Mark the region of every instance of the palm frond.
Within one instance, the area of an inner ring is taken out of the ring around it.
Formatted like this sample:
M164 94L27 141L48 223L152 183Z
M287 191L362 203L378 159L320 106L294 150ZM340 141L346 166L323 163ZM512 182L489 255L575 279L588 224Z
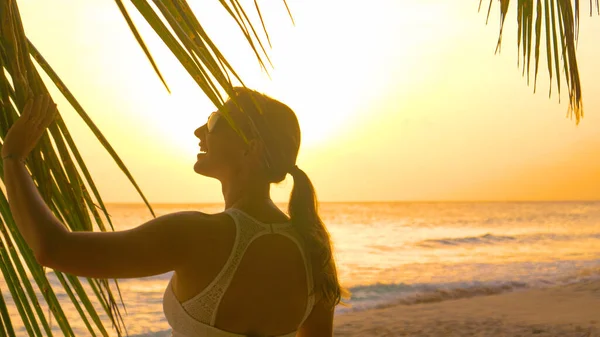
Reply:
M171 92L167 85L165 81L149 51L147 47L134 24L127 11L122 1L120 0L115 0L116 3L121 13L126 21L136 40L144 52L151 64L154 70L169 93Z
M235 100L231 78L235 78L244 87L244 83L206 32L185 0L153 0L154 7L145 0L131 0L132 3L161 39L176 57L218 110L222 108L225 101L224 97L230 97ZM267 64L272 67L271 61L268 56L263 39L258 33L248 14L250 12L237 0L218 0L221 5L238 27L256 58L260 67L269 75ZM270 41L258 2L254 1L253 6L261 24L268 44L270 45ZM240 129L236 127L228 115L227 111L223 109L223 113L234 129L245 138ZM293 24L293 18L287 3L283 2Z
M88 211L94 214L100 228L105 228L94 207L86 208L95 203L87 192L86 183L95 191L95 187L87 172L84 180L78 171L88 171L80 159L78 168L71 160L70 150L77 153L77 149L65 130L63 121L58 117L58 123L54 123L49 129L51 137L43 135L38 148L27 161L27 166L42 196L55 215L60 219L72 230L92 230L92 225ZM56 321L63 335L74 336L74 332L43 269L38 265L31 251L19 233L11 213L4 192L0 196L0 212L3 221L0 230L2 234L1 256L2 274L28 334L35 336L42 336L41 326L48 337L53 334L47 318L42 306L46 306ZM38 53L29 43L24 34L17 5L15 1L1 1L0 60L1 90L2 135L6 134L8 128L17 117L29 96L48 92L29 55ZM109 336L88 296L78 278L72 277L60 278L62 285L92 335L97 331L104 336ZM14 337L15 332L8 316L2 313L4 333ZM105 313L116 326L122 319L118 311L109 310ZM39 302L27 271L30 273L45 302L43 305ZM101 294L111 294L111 289L108 285L98 283ZM97 296L97 301L101 303L106 302L102 296ZM66 89L60 80L56 80L58 85ZM97 202L103 204L96 191ZM91 317L94 325L90 324L87 316ZM112 309L115 305L103 305Z
M562 72L564 74L568 92L569 103L567 113L569 117L574 116L577 124L584 115L581 85L576 54L576 49L578 37L580 8L579 0L517 0L517 26L518 30L517 43L519 49L518 58L523 74L527 74L527 83L529 84L531 68L530 64L532 51L534 55L534 93L537 88L537 81L542 35L545 39L547 67L550 80L549 97L552 93L552 84L553 76L557 88L557 92L560 101ZM500 29L496 52L500 50L505 20L508 14L510 0L498 0L500 4ZM590 1L590 16L595 8L597 13L600 14L600 5L598 0ZM487 15L489 17L494 0L490 0ZM482 0L480 0L479 9L481 9Z

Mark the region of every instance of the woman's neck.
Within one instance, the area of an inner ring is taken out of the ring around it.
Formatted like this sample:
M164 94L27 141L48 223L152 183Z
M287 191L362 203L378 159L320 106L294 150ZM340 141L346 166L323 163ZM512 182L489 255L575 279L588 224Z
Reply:
M244 182L237 182L233 181L229 182L222 182L222 191L225 202L225 210L232 207L247 208L254 208L257 206L264 205L267 203L272 203L270 196L270 184L267 183L251 182L247 180Z

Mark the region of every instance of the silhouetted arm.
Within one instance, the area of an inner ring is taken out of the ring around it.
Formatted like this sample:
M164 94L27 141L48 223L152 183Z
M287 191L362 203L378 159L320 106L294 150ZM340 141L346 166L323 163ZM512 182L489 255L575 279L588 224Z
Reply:
M70 232L50 210L39 193L23 162L19 160L7 159L4 162L4 176L10 208L19 230L40 264L64 272L79 276L102 278L122 278L150 276L174 270L190 260L191 252L198 254L206 253L218 239L221 227L210 221L203 221L207 217L199 212L180 212L161 216L133 229L115 232Z

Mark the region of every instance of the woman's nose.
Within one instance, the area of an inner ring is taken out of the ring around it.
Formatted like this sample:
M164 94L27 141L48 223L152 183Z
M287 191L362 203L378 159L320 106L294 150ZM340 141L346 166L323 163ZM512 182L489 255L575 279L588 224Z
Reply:
M203 133L205 128L206 128L206 124L203 125L195 130L194 133L195 136L199 138L201 138L201 137Z

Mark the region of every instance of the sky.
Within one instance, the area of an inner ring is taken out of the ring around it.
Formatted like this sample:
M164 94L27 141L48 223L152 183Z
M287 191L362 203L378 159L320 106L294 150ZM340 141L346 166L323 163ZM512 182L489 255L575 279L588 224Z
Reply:
M375 0L369 1L287 0L296 23L292 25L282 1L263 1L262 10L273 47L268 52L274 67L264 74L236 26L216 1L191 2L197 16L247 85L288 104L298 115L304 137L297 164L310 175L321 201L600 200L600 96L600 69L595 61L600 58L600 46L595 35L600 29L600 17L588 17L588 7L582 11L578 50L579 71L582 79L585 116L579 125L567 117L567 92L558 97L555 84L549 99L549 77L542 62L536 95L517 66L516 7L511 4L500 54L494 54L499 29L499 11L496 2L487 26L485 12L477 13L478 1L456 1L434 0L412 1ZM168 94L134 39L114 2L95 0L18 1L26 33L77 98L123 160L151 203L194 203L223 201L219 182L195 174L193 168L199 144L193 133L215 108L129 2L125 2L172 92ZM105 202L141 202L139 195L65 99L49 84L51 91ZM290 176L272 192L275 201L287 201L293 183Z

